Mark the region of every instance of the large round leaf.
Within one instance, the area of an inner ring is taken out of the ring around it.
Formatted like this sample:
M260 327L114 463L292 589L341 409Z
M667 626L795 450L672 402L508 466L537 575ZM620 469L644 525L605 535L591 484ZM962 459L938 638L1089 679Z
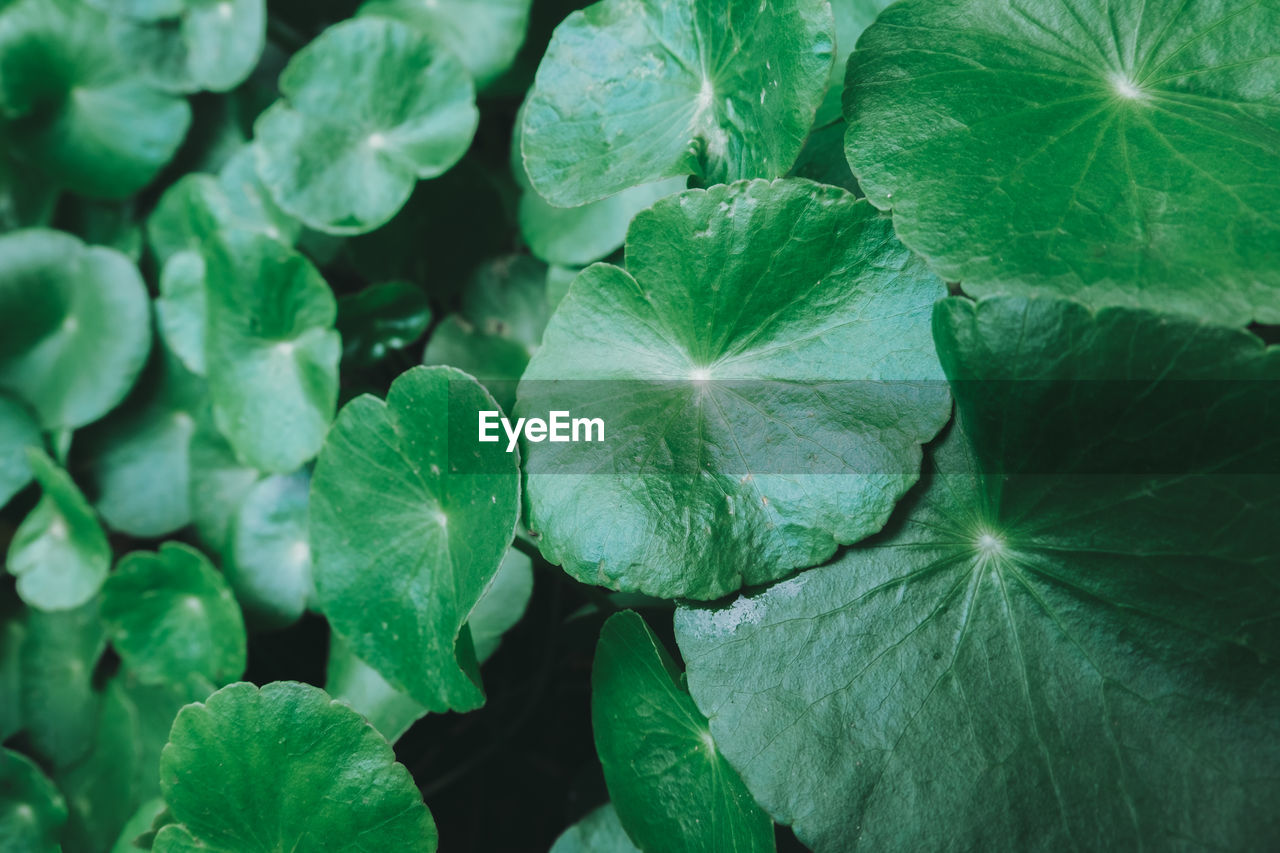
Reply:
M374 0L373 0L368 0L360 9L360 15L372 14L395 18L418 28L458 57L475 79L477 88L483 88L509 68L524 40L532 0Z
M333 328L337 304L325 280L305 257L263 234L230 230L216 237L206 257L207 289L206 368L217 425L246 463L263 471L289 474L318 453L336 407L338 363L342 344Z
M335 25L294 56L279 79L283 99L261 116L255 124L259 174L281 207L315 229L340 235L369 232L390 220L407 201L417 181L442 174L465 154L478 123L472 80L460 62L414 28L387 18L370 17Z
M135 552L124 557L103 587L102 616L112 643L125 663L141 682L151 684L208 683L215 686L240 678L246 665L246 635L240 610L225 579L200 552L179 543L164 543L157 553Z
M85 604L97 593L110 568L112 554L106 537L91 508L69 475L40 449L26 448L27 461L43 491L41 500L22 522L10 543L5 568L17 578L17 592L28 605L46 611L73 609Z
M179 713L161 758L161 784L173 821L158 832L153 849L158 853L200 850L221 853L285 850L300 853L355 849L434 853L438 844L435 825L408 771L398 762L386 741L354 711L311 686L293 682L275 682L260 689L244 682L218 690L203 703L188 706Z
M940 355L953 382L961 421L932 455L931 473L882 536L846 552L838 561L721 608L679 610L675 623L692 693L719 746L761 804L817 851L966 849L1177 848L1261 849L1279 832L1277 767L1280 757L1276 555L1280 553L1277 429L1280 352L1249 335L1128 309L1091 312L1072 301L1002 299L977 305L950 299L935 314Z
M430 710L471 710L483 702L472 641L463 626L497 572L512 538L519 511L518 453L505 453L503 445L476 442L477 412L498 406L474 379L455 369L421 367L405 372L392 384L385 403L367 394L350 402L340 412L316 466L311 495L311 530L315 583L321 609L354 653Z
M266 0L178 0L162 15L118 18L113 23L113 36L120 50L128 52L147 72L149 81L158 88L177 93L189 93L204 90L224 92L234 88L245 80L261 58L266 42Z
M0 125L9 146L19 158L40 168L50 179L75 192L93 197L124 198L145 187L174 155L185 136L192 117L187 102L164 92L142 78L128 53L117 51L107 37L108 17L75 0L19 0L0 10Z
M523 115L523 157L533 188L555 206L572 206L592 202L637 185L693 173L707 184L754 177L773 178L785 174L801 150L824 92L832 63L835 31L829 0L639 0L605 0L569 16L556 30L539 69Z
M682 683L681 674L661 643L637 613L628 610L610 617L602 629L592 672L592 729L612 803L626 832L643 850L680 851L770 851L775 849L772 821L752 799L741 780L717 749L705 717L700 713Z
M34 409L45 429L76 428L98 419L123 399L146 362L151 340L147 292L136 267L115 250L86 246L77 239L61 232L33 229L0 236L0 256L6 260L0 271L0 388L20 398Z
M922 443L932 438L948 418L949 401L929 334L929 310L946 290L894 237L889 221L841 189L798 181L744 182L670 196L636 217L628 234L627 270L597 264L579 275L558 308L520 386L519 416L546 418L553 409L604 420L604 443L536 443L526 447L529 520L545 556L582 581L666 597L714 598L822 562L836 547L880 530L896 501L918 477Z
M846 99L848 157L869 200L894 214L896 233L942 276L961 281L969 292L1073 295L1092 305L1126 305L1181 312L1231 323L1280 322L1280 65L1275 56L1275 34L1280 32L1280 6L1273 2L1156 0L1100 6L1092 0L1043 0L1014 4L967 0L907 0L888 9L863 36L849 66Z
M0 749L0 848L11 853L59 853L61 849L59 842L61 830L67 819L67 808L64 798L36 764L20 754L6 749Z

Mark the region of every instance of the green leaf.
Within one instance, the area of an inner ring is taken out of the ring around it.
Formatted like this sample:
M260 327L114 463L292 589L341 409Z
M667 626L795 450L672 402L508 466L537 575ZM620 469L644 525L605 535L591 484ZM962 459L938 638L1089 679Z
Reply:
M158 329L167 347L189 372L197 376L205 376L205 327L207 322L206 269L204 258L197 251L175 252L163 266L159 285L160 295L154 302Z
M0 742L6 741L23 728L22 709L22 648L26 635L26 629L17 614L8 612L10 601L5 601L0 612ZM5 599L13 599L16 603L16 596L6 594Z
M527 256L515 255L491 260L476 270L463 292L461 311L446 318L433 331L422 357L426 365L444 364L465 371L481 381L505 411L510 411L515 399L516 385L538 345L550 315L546 294L546 266Z
M632 610L612 615L602 628L592 672L592 728L610 796L623 827L642 850L667 851L774 851L773 822L752 799L739 777L717 749L706 721L683 686L681 673L643 619Z
M57 188L49 185L43 176L14 161L8 152L0 151L0 233L27 227L46 226L52 221L58 197Z
M10 543L6 560L6 569L17 578L17 592L28 605L45 611L68 610L84 606L97 592L110 569L112 554L106 537L91 508L69 475L40 449L27 448L27 461L43 491L41 500L22 522Z
M828 0L784 0L762 4L754 0L642 0L604 0L570 16L557 27L540 67L522 119L523 156L529 179L539 195L557 207L590 203L636 185L692 174L707 185L747 178L774 178L786 173L799 153L823 95L832 64L836 32Z
M877 532L919 473L920 447L944 425L950 408L927 325L931 304L945 293L943 285L894 239L889 221L841 189L794 180L743 182L670 196L636 217L628 234L627 270L599 264L580 273L557 310L521 384L517 415L545 418L552 409L605 420L604 443L530 444L525 448L530 525L545 556L581 581L658 596L711 599L824 561L838 546Z
M108 17L74 0L18 0L0 10L0 126L14 155L74 192L96 198L125 198L145 187L174 156L190 125L192 112L185 101L153 87L129 61L129 54L116 51L107 35Z
M41 448L43 443L39 426L28 409L18 401L0 392L0 509L33 479L33 471L28 463L25 450L30 447Z
M110 528L141 538L155 538L173 533L191 522L189 451L199 412L207 404L205 383L190 373L163 347L157 347L146 372L124 405L106 419L87 430L83 440L86 473L96 495L95 508Z
M217 687L241 677L246 665L246 634L240 610L226 581L202 553L180 543L167 542L155 553L138 551L123 557L103 588L102 615L110 640L124 662L143 684L179 684L208 682Z
M329 656L326 668L326 691L336 700L347 704L367 719L388 742L394 744L414 723L429 711L426 707L390 684L373 668L356 656L337 633L331 633Z
M582 266L603 258L622 246L628 226L636 214L661 198L684 189L687 179L679 177L633 187L596 202L569 208L553 207L537 194L529 182L523 159L521 129L525 110L523 105L517 117L511 151L511 168L522 191L519 204L518 218L522 236L534 255L550 264Z
M392 281L368 287L340 299L338 305L338 329L343 339L343 366L370 366L384 359L391 351L403 349L424 335L433 317L426 296L421 288L404 281Z
M496 408L496 403L475 380L458 370L437 367L410 369L392 384L385 403L367 394L349 402L339 414L316 466L312 488L310 524L314 575L319 604L336 632L386 680L432 710L471 710L484 702L472 642L464 625L497 571L511 541L519 512L518 456L498 445L475 442L476 411Z
M823 127L842 118L842 98L848 57L853 50L861 34L893 0L831 0L836 32L836 50L825 98L818 110L814 123L814 127Z
M254 69L262 55L266 36L266 0L184 0L166 14L133 20L123 18L113 21L112 35L119 50L131 56L145 71L148 82L162 90L183 94L206 90L225 93L242 83Z
M1071 295L1093 306L1127 305L1182 313L1230 324L1280 321L1280 74L1273 40L1259 34L1280 32L1280 8L1270 2L1195 3L1167 0L1099 6L1089 0L1044 0L1016 5L970 0L895 3L863 36L849 66L845 104L849 161L870 201L894 214L896 233L943 277L961 281L970 294Z
M197 536L211 553L223 553L227 544L229 527L242 502L253 486L264 475L260 471L246 464L238 458L234 450L213 423L212 413L208 413L197 419L197 428L190 447L190 503Z
M34 753L48 766L59 769L74 765L93 747L102 702L93 682L96 666L106 646L106 639L98 613L98 600L94 599L77 609L52 612L29 609L25 612L25 638L20 649L21 716Z
M955 849L1069 848L1265 847L1280 825L1270 805L1280 794L1273 770L1279 758L1275 554L1280 553L1275 440L1280 352L1246 333L1129 309L1090 312L1076 302L1000 298L975 305L952 298L934 314L939 351L953 384L961 421L931 455L930 473L885 533L828 565L721 608L678 610L675 628L693 694L723 752L763 807L817 851Z
M69 234L43 229L31 229L0 236L0 255L6 259L0 274L0 389L21 398L35 410L45 430L80 427L102 417L125 397L145 363L151 340L147 292L137 268L116 250L87 246Z
M550 853L639 853L639 849L633 844L620 823L614 806L609 802L591 812L569 828L556 839Z
M145 801L124 825L115 844L111 849L109 853L139 853L141 848L134 843L139 837L147 834L155 820L160 816L164 809L164 800L158 797Z
M309 475L301 472L286 476L273 476L260 480L247 491L236 510L224 557L224 573L251 624L268 628L282 628L294 623L301 617L314 596L308 526Z
M60 853L59 837L67 818L67 808L64 798L36 765L21 754L0 748L0 847L11 853Z
M482 89L510 67L524 40L532 0L433 0L429 4L418 0L369 0L360 7L359 15L378 15L396 19L416 27L459 58L474 78L478 89Z
M526 555L512 547L503 559L498 571L474 608L467 622L478 662L483 663L498 649L503 635L520 621L528 605L533 589L532 560Z
M386 18L371 17L337 24L295 55L280 77L282 99L255 122L259 174L278 204L307 225L332 234L360 234L387 223L405 204L418 180L438 176L463 157L479 122L471 79L460 62L413 28Z
M165 826L155 838L155 853L198 849L215 853L242 853L247 850L286 850L303 853L359 848L431 853L438 847L435 824L407 770L396 762L391 748L359 715L316 688L293 682L276 682L260 689L244 682L221 689L204 702L181 710L161 758L161 781L167 803L177 823Z
M248 464L264 471L286 474L295 470L318 453L336 407L340 338L333 329L337 305L325 280L305 257L268 237L247 231L228 231L216 238L206 257L207 281L206 372L218 427Z

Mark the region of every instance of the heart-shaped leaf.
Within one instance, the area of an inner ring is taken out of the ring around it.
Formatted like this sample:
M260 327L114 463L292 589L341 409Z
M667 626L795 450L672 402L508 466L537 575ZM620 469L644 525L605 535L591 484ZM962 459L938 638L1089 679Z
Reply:
M374 230L391 219L407 201L418 180L441 175L467 151L478 122L472 81L459 60L413 28L394 20L373 16L335 25L293 57L279 79L283 98L255 122L259 174L279 206L311 227L334 234L357 234Z
M829 0L716 0L604 0L571 15L557 28L540 66L522 118L523 158L532 185L541 196L558 207L589 203L637 185L693 174L707 185L747 178L776 178L786 173L800 152L826 88L835 49L835 28Z
M0 126L10 149L22 160L39 168L52 180L76 193L99 198L126 198L150 183L175 154L192 122L187 102L163 91L144 78L128 53L116 51L107 35L110 18L75 0L17 0L0 9Z
M626 270L598 264L580 274L560 304L521 383L517 415L545 419L553 409L604 421L604 443L531 443L526 447L529 520L545 556L584 582L665 597L713 598L819 563L837 547L880 530L895 503L918 477L921 448L946 422L950 406L929 333L929 311L945 287L895 240L889 221L841 189L791 180L743 182L670 196L636 217L628 234Z
M976 305L952 298L934 314L939 353L954 384L960 421L931 455L930 473L883 535L847 552L836 562L720 608L679 610L675 624L691 690L719 746L761 804L816 851L958 849L1068 848L1264 847L1280 828L1274 768L1280 760L1280 686L1273 662L1280 643L1274 564L1280 545L1277 442L1280 354L1251 335L1131 309L1087 310L1076 302L1001 298Z
M143 684L167 684L208 683L216 687L241 677L246 666L246 634L241 611L225 579L201 553L177 542L163 543L157 553L136 551L123 557L104 585L101 612L111 641L124 662Z
M860 184L874 205L893 212L897 234L942 276L960 281L971 294L1052 294L1074 296L1093 306L1126 305L1186 313L1233 324L1280 321L1280 69L1271 35L1280 32L1280 5L1243 0L1208 3L1159 0L1099 6L1091 0L1046 0L994 4L980 0L907 0L888 9L864 34L848 66L848 156Z
M317 455L336 407L340 338L333 328L337 305L327 284L307 258L263 234L229 230L215 239L205 259L207 288L206 368L217 425L244 460L261 471L289 473Z
M434 853L438 842L434 823L407 769L396 761L389 744L355 712L317 688L294 682L275 682L260 688L241 682L219 690L202 703L186 706L178 715L161 758L161 786L174 822L159 830L152 849L159 853L202 850L212 853L243 853L247 850L284 850L303 853L362 848Z
M672 851L774 851L773 823L753 800L741 780L717 749L706 721L683 686L681 674L662 644L637 613L627 611L612 616L603 626L592 671L592 729L610 796L622 825L642 849Z
M137 268L116 250L86 246L70 234L33 228L0 236L0 255L6 260L0 271L0 388L25 401L37 414L45 430L80 427L98 419L125 397L146 361L151 341L147 292Z
M512 539L519 512L518 456L499 445L476 443L476 412L498 408L490 395L469 375L447 367L420 367L404 373L392 384L385 403L367 394L348 403L338 415L316 466L312 488L310 525L316 589L321 609L354 653L374 667L382 676L431 710L470 710L483 703L473 645L463 626L496 573Z

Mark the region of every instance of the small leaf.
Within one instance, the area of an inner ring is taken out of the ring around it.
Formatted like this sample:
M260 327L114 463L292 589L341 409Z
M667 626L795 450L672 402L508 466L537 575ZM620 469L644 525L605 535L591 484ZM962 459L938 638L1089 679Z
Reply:
M155 301L157 325L167 347L189 372L197 376L205 376L205 333L207 321L206 282L206 266L203 258L197 251L183 251L173 254L163 266L160 282L160 295Z
M22 522L9 545L6 568L17 580L17 592L28 605L46 611L75 609L90 601L98 591L110 568L112 555L106 537L91 508L69 475L39 449L28 448L26 452L28 462L43 490L41 500Z
M267 628L283 628L298 621L315 595L308 527L309 476L300 472L290 475L276 475L261 480L248 489L235 512L224 560L224 572L250 624Z
M46 430L81 427L102 417L125 397L146 361L151 339L147 291L137 268L120 253L102 247L87 247L71 235L45 229L31 229L0 236L0 254L6 261L0 272L0 388L30 404Z
M477 659L482 664L498 649L503 635L520 621L528 605L533 589L532 561L527 555L513 548L508 550L496 574L470 615L468 624Z
M37 765L21 754L5 749L0 749L0 846L9 853L61 853L59 839L68 815L64 798Z
M357 234L371 231L389 221L407 201L417 181L442 174L465 154L478 124L472 81L459 61L411 27L390 19L370 17L337 24L295 55L279 78L283 98L255 122L259 174L279 206L311 227L334 234Z
M434 822L406 768L397 762L388 744L358 714L314 687L294 682L275 682L260 689L244 682L220 689L203 703L187 706L179 713L161 759L161 784L175 823L164 826L155 838L155 853L192 850L227 853L264 849L310 853L363 847L407 853L434 853L438 844Z
M200 679L216 686L235 680L243 674L246 663L246 634L241 612L224 578L200 552L176 542L163 543L157 553L137 551L123 557L103 588L102 616L112 643L127 666L143 684L185 684Z
M289 473L316 456L336 407L340 338L333 328L337 305L327 284L307 258L264 235L243 231L229 231L218 235L206 256L207 288L206 369L217 425L248 464L266 472Z
M557 309L520 385L517 416L546 418L553 409L604 420L604 442L531 443L525 448L529 522L544 555L580 581L662 597L717 598L745 585L763 583L826 560L836 547L879 531L897 500L917 478L922 445L943 426L951 409L928 329L928 313L945 288L894 239L889 221L842 190L797 180L744 182L669 196L635 218L629 232L625 270L599 263L580 274Z
M263 473L240 460L234 450L213 423L212 413L201 413L190 449L190 504L197 536L211 553L223 553L227 543L229 527L242 502L255 483L262 479Z
M614 806L609 802L591 812L569 828L556 839L550 853L639 853L639 849L633 844L620 823Z
M343 343L343 366L369 366L382 360L392 351L402 349L424 335L433 317L423 289L407 282L393 281L371 286L340 299L338 305L338 327Z
M373 666L386 680L432 710L471 710L484 702L472 642L463 627L497 571L511 541L519 512L518 456L498 445L475 442L476 411L498 408L492 398L469 376L452 368L419 368L403 373L392 385L385 403L367 394L348 403L339 415L317 463L312 486L310 526L316 588L321 609L355 654Z
M149 83L162 90L182 94L204 91L227 92L245 81L261 57L266 42L266 0L178 0L177 8L164 14L117 18L112 23L112 37L119 50L130 56L143 68Z
M764 4L753 0L655 0L639 4L626 0L604 0L570 16L557 27L540 67L522 119L523 157L533 188L557 207L591 203L633 186L693 174L708 185L748 178L776 178L786 173L801 150L826 87L835 47L835 28L828 0L781 0Z
M641 849L656 851L774 851L773 822L752 799L739 777L717 749L706 720L682 685L680 671L641 617L631 610L613 615L602 628L592 673L592 727L608 790L622 826Z
M419 719L427 714L427 708L402 691L392 686L374 669L355 655L335 631L331 635L325 689L336 700L346 703L368 720L392 745Z

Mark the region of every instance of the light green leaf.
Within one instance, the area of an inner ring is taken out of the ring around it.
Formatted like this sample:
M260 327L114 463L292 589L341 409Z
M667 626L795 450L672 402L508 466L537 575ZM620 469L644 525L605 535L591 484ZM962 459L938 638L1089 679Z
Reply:
M482 664L498 649L503 635L520 621L528 605L533 589L532 560L525 554L513 548L508 550L496 574L470 615L468 624L477 659Z
M5 749L0 749L0 848L11 853L61 853L59 838L67 817L67 807L63 797L36 764L21 754Z
M91 508L69 475L40 449L27 448L27 461L43 491L41 500L22 522L10 543L6 560L6 570L17 578L17 592L29 606L46 611L69 610L85 605L97 592L110 569L112 554L106 537Z
M202 255L195 251L186 250L173 254L163 266L160 281L160 296L154 301L158 329L167 347L189 372L197 376L203 376L205 372L205 329L207 321L206 286L206 266Z
M175 154L190 125L191 113L186 102L153 86L130 63L129 54L116 51L107 36L108 17L75 0L18 0L0 9L0 127L17 158L40 169L59 185L85 196L116 199L130 196L150 183Z
M628 234L626 270L600 264L581 272L557 310L521 384L517 416L546 418L552 409L605 421L604 443L531 443L525 448L530 525L545 556L581 581L668 598L710 599L820 563L840 545L880 530L895 503L918 477L922 444L934 436L949 416L949 402L928 330L928 313L945 288L894 239L889 221L841 189L791 180L743 182L670 196L636 217Z
M1280 758L1280 682L1273 662L1280 647L1274 567L1280 544L1275 441L1280 351L1245 333L1128 309L1089 310L1068 301L1002 299L973 304L952 298L934 314L939 351L953 384L961 421L931 455L931 472L884 534L825 566L720 608L678 610L675 626L691 690L719 746L761 804L815 850L1021 849L1110 848L1259 848L1280 829L1272 804L1280 794L1274 770Z
M604 0L570 16L557 28L540 66L522 118L523 157L533 188L557 207L591 203L633 186L693 174L708 185L740 179L781 177L792 165L811 127L832 66L836 32L828 0L780 0L766 4L752 0Z
M253 486L264 474L239 459L234 450L214 425L211 412L197 419L197 428L190 447L190 503L196 532L201 542L212 553L223 553L227 545L229 527L242 502Z
M87 4L110 14L124 16L145 21L156 21L180 16L192 0L83 0Z
M0 272L0 388L30 404L46 430L80 427L100 418L123 399L146 362L151 337L147 292L137 268L116 250L87 246L69 234L43 229L31 229L0 236L0 254L6 261Z
M482 89L510 67L524 40L532 0L434 0L428 3L421 0L369 0L360 7L359 15L376 15L394 18L417 28L457 56L474 78L478 89Z
M147 371L123 406L105 420L87 430L83 440L86 473L96 497L94 506L110 528L141 538L154 538L167 535L191 523L189 451L199 412L206 403L205 383L190 373L163 347L157 347Z
M419 719L427 714L428 709L404 692L391 685L374 669L355 655L339 635L331 632L329 656L326 669L326 691L336 700L346 703L367 719L388 742L394 744Z
M208 682L216 686L238 679L246 667L246 634L240 610L226 581L202 553L180 543L166 542L156 553L139 551L123 557L103 588L101 613L111 641L127 667L145 684L182 684Z
M314 595L308 527L308 503L310 476L300 472L286 476L271 476L259 481L248 490L235 513L224 558L224 572L251 624L268 628L281 628L294 623L302 616Z
M501 445L476 443L476 411L496 408L496 403L475 380L460 371L440 367L411 369L392 383L386 403L366 394L348 403L339 415L316 465L311 496L311 533L314 578L321 609L352 650L389 681L431 710L471 710L484 702L474 651L465 623L497 571L511 541L519 512L518 453L506 453Z
M266 42L266 0L182 0L176 9L162 16L147 15L145 19L118 18L112 22L112 36L116 45L142 67L149 83L162 90L184 94L206 90L225 93L245 81L261 57Z
M1094 306L1125 305L1177 312L1230 324L1280 321L1280 70L1271 34L1280 32L1280 5L1252 0L1205 3L1174 0L1102 4L1089 0L1039 0L1023 4L988 3L983 0L906 1L888 9L864 35L850 62L845 103L848 157L869 201L893 213L898 236L947 279L959 280L970 294L1065 295Z
M410 26L385 18L369 17L337 24L291 58L279 81L283 98L255 122L259 174L279 206L311 227L334 234L357 234L371 231L389 221L407 201L417 181L442 174L465 154L478 123L472 81L460 62Z
M27 447L41 448L43 444L39 425L25 405L0 392L0 508L29 483L34 476L25 453Z
M639 849L630 840L618 819L614 806L609 802L591 812L569 828L556 839L550 853L639 853Z
M338 305L338 329L343 339L343 366L370 366L384 359L392 351L402 349L424 335L433 316L423 288L402 281L392 281L370 286L340 299Z
M327 284L307 258L270 238L253 232L229 231L218 235L206 256L207 284L206 368L217 426L247 463L266 472L290 473L317 454L336 407L340 338L333 328L337 305Z
M632 610L612 615L602 628L592 672L592 727L608 790L621 823L641 849L653 851L774 851L773 822L752 799L738 776L717 749L706 721L683 686L681 673L643 619Z
M177 823L165 826L155 838L155 853L198 849L215 853L243 853L247 850L287 850L299 853L364 848L420 853L434 853L437 847L436 827L408 771L396 761L390 746L358 714L316 688L295 682L276 682L260 689L244 682L221 689L204 702L181 710L161 758L161 782L167 803Z
M523 192L520 198L518 216L521 234L534 255L550 264L569 266L583 266L607 256L623 245L628 225L636 214L664 196L684 190L687 179L679 177L629 188L599 201L570 208L554 207L537 194L529 182L522 154L522 126L524 111L523 105L517 116L511 152L511 169Z

